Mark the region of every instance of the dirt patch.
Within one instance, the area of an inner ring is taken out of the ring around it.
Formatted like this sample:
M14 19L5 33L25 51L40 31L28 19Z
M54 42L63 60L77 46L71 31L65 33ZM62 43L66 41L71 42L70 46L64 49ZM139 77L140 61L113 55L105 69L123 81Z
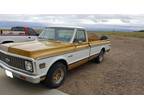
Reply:
M65 82L59 89L67 93L72 94L100 94L98 95L105 94L144 94L144 43L144 39L135 38L123 37L111 37L112 44L112 48L110 52L105 56L105 60L100 64L95 64L94 62L90 62L70 72Z

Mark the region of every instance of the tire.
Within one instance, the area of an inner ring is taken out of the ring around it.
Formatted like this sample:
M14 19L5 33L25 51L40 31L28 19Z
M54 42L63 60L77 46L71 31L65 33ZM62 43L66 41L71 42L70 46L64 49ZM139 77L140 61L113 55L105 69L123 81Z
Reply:
M58 62L56 63L50 68L48 72L45 80L44 81L45 85L50 88L56 88L62 85L65 79L67 71L67 70L66 66L62 63Z
M97 57L96 60L97 63L101 63L104 59L104 53L105 53L102 49L101 51Z

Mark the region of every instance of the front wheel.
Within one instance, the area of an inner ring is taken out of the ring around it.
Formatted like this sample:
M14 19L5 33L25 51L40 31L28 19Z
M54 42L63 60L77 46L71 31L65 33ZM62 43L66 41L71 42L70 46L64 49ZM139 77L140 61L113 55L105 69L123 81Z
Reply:
M50 88L56 88L60 86L62 84L63 84L64 81L66 76L67 71L66 66L62 63L57 62L59 63L55 63L50 69L47 74L46 78L44 82L46 85L47 86Z
M104 51L102 49L101 51L97 57L96 60L97 63L101 63L104 59Z

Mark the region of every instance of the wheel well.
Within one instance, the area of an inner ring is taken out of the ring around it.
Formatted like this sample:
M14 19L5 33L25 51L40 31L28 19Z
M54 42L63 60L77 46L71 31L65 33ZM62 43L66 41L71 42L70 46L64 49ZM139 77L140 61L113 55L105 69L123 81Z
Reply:
M63 63L66 67L67 70L68 68L68 64L65 60L61 59L57 61L52 64L52 66L57 63L60 62L58 63Z
M13 43L13 41L6 41L2 42L2 44L11 43Z

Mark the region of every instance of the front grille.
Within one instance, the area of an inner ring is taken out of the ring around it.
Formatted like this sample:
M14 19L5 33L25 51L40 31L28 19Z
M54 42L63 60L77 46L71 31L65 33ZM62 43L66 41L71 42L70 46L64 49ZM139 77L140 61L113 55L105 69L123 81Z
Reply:
M25 70L25 59L19 58L20 57L16 57L9 55L5 54L1 52L0 53L0 60L7 64L7 65L20 69ZM28 61L29 61L29 60L28 59Z

